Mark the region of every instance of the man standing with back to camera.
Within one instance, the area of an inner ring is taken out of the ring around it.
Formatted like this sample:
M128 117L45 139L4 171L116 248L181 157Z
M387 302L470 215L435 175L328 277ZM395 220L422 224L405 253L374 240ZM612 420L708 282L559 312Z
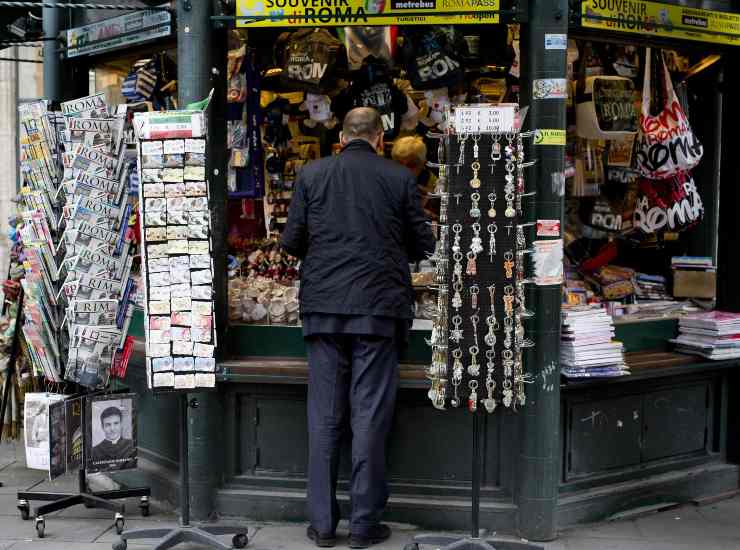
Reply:
M398 383L398 359L413 318L414 296L408 263L419 261L434 251L434 239L421 207L414 175L404 167L377 154L383 150L383 126L378 112L370 108L355 108L346 115L340 136L341 154L307 164L298 175L282 245L287 252L302 259L300 295L301 312L309 366L308 401L309 456L308 486L309 538L321 547L334 547L340 512L336 496L340 442L348 420L352 431L352 454L350 548L364 548L388 539L391 529L379 522L389 496L385 473L385 445L393 415Z

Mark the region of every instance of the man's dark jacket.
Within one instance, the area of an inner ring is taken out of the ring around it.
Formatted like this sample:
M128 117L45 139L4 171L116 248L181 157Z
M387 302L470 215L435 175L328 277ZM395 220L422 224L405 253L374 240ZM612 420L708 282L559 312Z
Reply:
M434 239L427 219L422 211L415 178L410 171L396 162L380 157L368 143L362 140L354 140L347 145L339 155L324 158L306 165L298 175L288 219L281 243L287 252L302 259L300 297L302 315L316 313L389 317L407 319L413 318L414 293L411 284L409 264L423 259L434 250Z

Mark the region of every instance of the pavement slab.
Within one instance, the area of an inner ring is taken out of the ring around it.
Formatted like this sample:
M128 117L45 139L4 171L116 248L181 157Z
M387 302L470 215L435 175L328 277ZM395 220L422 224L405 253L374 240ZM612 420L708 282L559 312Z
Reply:
M39 540L39 545L43 542L66 542L70 543L83 542L93 542L103 534L112 525L112 521L99 520L95 521L72 518L60 518L52 516L46 518L45 525L45 536L43 540ZM18 517L0 516L0 540L38 540L34 520L24 521Z
M740 529L722 529L709 527L706 517L693 504L642 517L634 520L637 528L645 540L652 541L660 541L682 543L693 540L702 546L705 541L710 542L714 540L733 539L737 540L735 548L740 548Z

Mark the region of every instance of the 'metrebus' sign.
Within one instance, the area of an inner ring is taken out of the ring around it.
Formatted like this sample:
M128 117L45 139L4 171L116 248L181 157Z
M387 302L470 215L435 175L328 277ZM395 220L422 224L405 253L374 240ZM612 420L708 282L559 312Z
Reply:
M237 26L259 27L384 25L403 24L407 25L422 24L484 24L499 23L500 0L237 0L237 16L244 17L254 16L257 20L241 19L237 20Z

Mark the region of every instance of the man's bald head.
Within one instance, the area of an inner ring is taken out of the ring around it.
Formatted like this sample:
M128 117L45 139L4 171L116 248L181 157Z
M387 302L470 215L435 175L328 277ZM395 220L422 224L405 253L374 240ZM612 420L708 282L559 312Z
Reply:
M348 112L343 121L342 133L341 138L342 145L345 145L351 141L358 139L364 140L368 142L376 148L382 147L382 142L383 128L381 119L377 110L367 107L357 107Z

